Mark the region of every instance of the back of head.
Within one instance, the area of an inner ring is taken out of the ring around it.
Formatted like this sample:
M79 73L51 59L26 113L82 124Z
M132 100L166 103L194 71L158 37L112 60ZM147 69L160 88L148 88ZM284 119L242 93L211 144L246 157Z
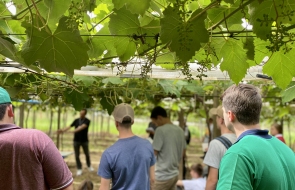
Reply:
M157 119L158 116L163 116L161 117L167 118L168 116L166 110L160 106L157 106L152 110L150 118L155 119Z
M195 164L191 166L191 170L198 174L200 176L202 176L203 172L203 166L200 164Z
M282 125L278 124L279 123L276 123L272 124L272 127L274 127L280 135L281 134L283 133L283 129Z
M236 118L241 124L246 125L254 125L259 123L260 114L261 110L262 104L261 96L258 90L255 86L248 84L240 84L238 85L233 85L228 88L224 93L222 97L223 99L222 103L225 110L226 111L231 111L235 114Z
M114 110L112 114L114 118L115 121L119 123L119 125L123 127L130 128L134 121L134 111L132 107L128 104L124 103L120 103L122 104L117 105Z
M0 87L0 121L2 121L5 115L7 106L9 106L11 104L11 100L9 95L7 91L4 88Z
M80 186L79 186L78 190L93 190L93 185L92 181L87 180L83 180L85 181L81 182Z

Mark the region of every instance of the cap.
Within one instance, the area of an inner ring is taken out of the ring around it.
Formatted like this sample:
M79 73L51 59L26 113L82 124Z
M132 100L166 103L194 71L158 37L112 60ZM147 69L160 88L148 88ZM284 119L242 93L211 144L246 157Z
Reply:
M10 97L8 93L4 88L0 87L0 104L12 103L11 102L11 101Z
M116 121L120 123L122 123L124 118L126 117L130 117L131 118L131 122L134 122L134 111L132 107L128 104L124 103L122 103L118 105L114 108L114 110L112 114L115 120Z
M219 117L223 118L223 111L222 106L218 106L217 108L213 108L209 110L209 115L210 117L218 115Z

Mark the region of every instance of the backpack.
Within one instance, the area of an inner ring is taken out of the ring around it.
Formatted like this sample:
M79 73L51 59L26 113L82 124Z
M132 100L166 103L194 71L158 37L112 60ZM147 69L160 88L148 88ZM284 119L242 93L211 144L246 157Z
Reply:
M216 138L215 139L221 142L226 148L227 149L229 149L232 145L231 141L227 138L223 136L220 136Z

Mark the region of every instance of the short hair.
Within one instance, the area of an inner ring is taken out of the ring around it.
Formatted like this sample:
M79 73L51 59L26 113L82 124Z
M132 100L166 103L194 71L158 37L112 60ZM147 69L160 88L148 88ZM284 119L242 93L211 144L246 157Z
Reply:
M193 165L192 165L190 169L195 172L200 176L202 176L203 172L203 166L200 164L195 164Z
M161 116L167 118L168 116L166 110L160 106L157 106L152 110L150 118L155 119L157 119L158 116Z
M227 111L229 110L233 112L240 123L244 125L251 125L258 124L259 122L261 109L262 105L262 101L261 96L258 90L255 86L248 84L241 84L237 85L233 85L231 86L223 93L222 98L222 103L225 110Z
M0 121L2 121L5 115L7 107L11 104L9 103L3 103L5 104L0 104Z
M283 132L283 126L277 123L272 124L272 126L277 130L279 134L282 134Z
M118 122L120 126L126 128L130 128L131 127L133 123L132 124L132 119L128 116L127 116L123 118L122 123Z
M86 116L87 112L87 109L83 108L85 109L80 110L83 111L84 111Z

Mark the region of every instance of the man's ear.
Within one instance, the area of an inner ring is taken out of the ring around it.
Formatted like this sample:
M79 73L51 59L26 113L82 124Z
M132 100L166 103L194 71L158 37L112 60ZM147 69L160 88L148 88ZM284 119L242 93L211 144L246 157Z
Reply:
M115 123L116 128L118 128L118 122L116 120Z
M230 122L234 122L235 118L236 118L235 114L231 111L229 109L228 113L228 117Z
M7 108L9 118L10 117L14 117L13 109L12 105L9 105Z

